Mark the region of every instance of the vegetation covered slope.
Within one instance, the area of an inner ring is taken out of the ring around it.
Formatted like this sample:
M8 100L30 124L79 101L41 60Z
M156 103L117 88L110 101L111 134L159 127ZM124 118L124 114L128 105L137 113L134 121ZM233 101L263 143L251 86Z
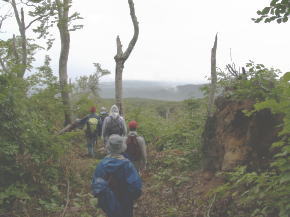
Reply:
M290 122L290 73L285 73L282 77L278 76L278 70L268 69L263 65L250 62L242 74L236 73L228 74L220 71L219 84L221 88L222 102L216 101L217 108L214 119L207 119L205 129L205 108L204 99L179 102L162 102L155 100L131 99L125 100L125 116L127 121L134 119L139 122L139 133L144 136L148 144L149 159L148 168L142 175L144 182L143 195L138 202L138 206L135 210L135 216L154 217L158 216L199 217L203 216L226 217L290 217L290 146L289 142ZM20 28L21 38L15 37L6 41L0 40L1 62L0 87L0 216L8 217L37 216L80 216L85 217L105 215L97 206L97 199L90 194L91 176L96 165L103 156L100 141L98 152L98 159L87 158L83 131L79 130L61 135L56 134L66 121L63 115L64 111L72 112L75 118L85 116L92 105L97 105L98 109L104 105L108 108L113 104L113 100L103 100L98 97L98 79L93 79L90 86L88 80L83 89L94 89L93 93L78 91L76 86L59 83L49 66L49 58L46 57L44 66L37 68L34 74L28 77L24 76L26 70L31 69L35 51L40 46L32 44L26 38L25 31L32 23L25 27L23 11L21 20L17 19ZM257 13L260 17L255 22L270 22L275 20L279 23L288 21L289 13L289 0L271 0L270 5ZM63 92L71 95L72 107L65 103L61 96ZM46 17L51 15L51 11L44 17L43 23L38 30L48 30L47 22ZM17 14L15 1L11 1L14 6L14 13ZM186 92L189 88L186 86L179 89ZM46 8L40 7L37 16ZM69 18L79 19L76 13ZM23 56L23 62L19 62L19 55ZM28 1L32 4L41 1ZM1 16L1 25L5 18ZM199 170L202 164L204 170Z
M289 118L287 106L289 105L289 72L284 74L280 79L277 75L279 71L266 68L265 65L249 63L247 73L243 79L239 79L228 76L221 77L220 83L225 89L224 96L230 100L228 105L231 105L233 99L242 108L243 103L238 102L255 101L253 108L244 107L241 111L240 116L244 121L239 121L234 129L232 119L225 119L228 123L226 136L230 135L234 135L234 138L247 138L241 143L236 144L237 151L242 148L249 149L242 161L234 167L225 168L228 172L220 172L219 175L224 178L225 184L221 186L212 192L211 196L216 198L213 204L212 216L220 217L235 216L239 217L250 216L263 216L267 217L278 216L288 217L290 212L289 205L290 198L289 189L290 182L289 175ZM231 146L230 152L234 152L233 140L224 140L224 151ZM249 123L256 119L253 125ZM226 159L226 152L222 158ZM245 128L245 123L250 124ZM241 135L234 134L240 132Z
M242 216L289 216L289 144L288 140L289 126L288 108L289 104L289 72L280 78L275 77L275 71L260 65L251 65L248 69L249 74L247 79L231 79L223 76L219 83L226 91L222 93L228 101L222 107L232 107L236 101L240 106L240 113L250 120L263 109L268 109L268 113L278 114L280 123L274 131L279 131L275 143L260 144L269 153L266 164L249 165L246 160L221 173L217 173L222 167L218 166L213 170L200 171L200 166L210 157L202 154L201 137L204 129L206 100L187 100L183 102L168 102L152 100L134 99L125 99L125 116L127 121L136 120L139 124L139 133L144 136L148 145L149 156L148 169L142 175L144 182L143 195L138 202L138 206L135 210L136 216L154 217L159 216L204 216L207 212L209 216ZM16 78L11 75L0 75L1 99L1 147L0 211L2 216L39 216L102 216L102 212L96 207L97 201L90 193L91 176L97 163L104 155L100 149L98 159L85 158L86 150L83 131L79 130L61 135L56 134L63 125L62 105L56 78L46 71L40 70L38 74L25 80ZM88 109L97 102L98 109L104 105L108 107L112 104L112 100L93 99L87 95L72 95L75 117L81 117L88 113ZM242 107L240 102L251 101L251 106ZM234 130L241 129L242 122L232 126ZM250 132L255 131L260 125L251 125ZM222 122L225 129L229 129L226 120ZM226 119L226 115L221 117L217 108L219 118ZM34 93L27 96L26 92ZM99 148L103 147L99 142ZM219 165L217 160L214 164Z
M60 135L56 134L63 126L62 106L57 79L52 75L51 71L41 70L37 74L24 80L18 79L12 75L0 75L1 87L0 103L1 113L1 131L0 152L1 158L0 179L0 216L23 216L23 212L27 216L96 216L99 212L96 207L97 200L90 194L91 175L99 159L91 159L84 157L86 151L85 138L82 130ZM185 154L198 163L199 156L197 151L194 158L191 154L194 147L198 151L199 143L199 137L201 131L203 104L201 100L189 100L183 103L135 99L125 100L126 117L127 121L134 119L139 122L139 133L144 136L148 144L148 149L163 151L180 146ZM97 107L99 108L104 105L108 108L112 104L112 100L94 99L87 95L75 94L72 98L75 117L81 117L88 113L88 109L98 101Z

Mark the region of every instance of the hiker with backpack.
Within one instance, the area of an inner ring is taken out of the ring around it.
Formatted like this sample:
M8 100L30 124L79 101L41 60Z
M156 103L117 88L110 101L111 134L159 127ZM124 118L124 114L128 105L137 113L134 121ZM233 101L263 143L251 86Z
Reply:
M101 107L99 117L101 122L101 126L102 128L105 118L109 115L108 112L107 112L105 107Z
M105 118L104 121L102 128L102 136L104 140L105 145L106 147L108 143L108 139L112 134L116 134L121 136L125 136L127 132L125 121L123 117L121 116L120 116L118 107L115 105L113 105L110 110L110 115Z
M141 171L146 169L147 159L146 145L145 141L143 137L138 135L137 132L138 123L134 120L129 122L128 126L129 130L127 137L125 137L125 140L127 147L126 151L124 152L124 156L128 158L134 165L138 172L142 172Z
M84 126L85 126L85 132L87 141L88 155L92 157L95 157L95 154L94 147L97 142L97 138L101 135L101 122L99 121L99 117L96 113L96 107L92 106L90 110L90 114L89 114L85 117L79 121L79 125Z
M126 145L123 137L115 134L114 134L109 137L108 142L108 149L110 150L110 154L103 159L97 166L94 173L91 186L93 195L98 198L98 204L101 209L106 213L108 217L133 217L133 206L135 201L140 197L141 193L142 184L141 179L137 171L132 163L126 158L122 154L126 149Z

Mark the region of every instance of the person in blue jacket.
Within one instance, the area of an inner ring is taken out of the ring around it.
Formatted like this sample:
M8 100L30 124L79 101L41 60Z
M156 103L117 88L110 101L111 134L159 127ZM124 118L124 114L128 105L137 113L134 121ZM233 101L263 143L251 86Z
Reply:
M114 134L109 137L108 144L108 149L110 154L103 159L97 166L95 171L93 175L92 184L91 186L93 195L98 198L99 205L106 214L110 217L133 217L133 206L135 201L140 197L141 193L142 184L141 179L137 171L132 163L121 154L126 150L126 145L123 137Z
M89 114L80 120L78 121L78 125L83 126L85 126L85 132L87 141L88 155L92 157L96 157L95 156L94 146L97 144L97 140L98 136L101 136L101 122L99 117L96 112L96 107L94 106L90 108L90 114Z

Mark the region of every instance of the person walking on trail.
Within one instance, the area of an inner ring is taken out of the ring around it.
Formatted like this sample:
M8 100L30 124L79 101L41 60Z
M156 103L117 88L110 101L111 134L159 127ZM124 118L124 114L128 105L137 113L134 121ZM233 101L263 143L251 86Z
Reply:
M109 137L108 143L108 147L111 153L103 159L97 166L93 175L91 187L93 195L98 198L98 204L101 209L106 213L108 217L133 217L133 206L135 201L141 196L142 182L140 177L137 171L132 163L128 159L121 155L126 149L126 145L124 142L124 138L118 135L114 134Z
M104 121L107 116L109 115L108 112L107 112L105 107L101 107L99 117L101 122L101 126L103 126Z
M118 107L115 105L113 105L110 110L110 115L105 118L102 128L102 136L104 140L105 146L107 146L108 142L108 138L113 134L118 134L116 135L124 136L127 134L127 130L124 118L121 116L120 116Z
M127 146L127 148L124 154L124 156L131 160L138 172L142 172L141 171L146 169L147 159L146 145L145 141L143 137L138 135L137 132L138 123L134 120L129 122L128 126L129 130L128 136L124 138Z
M90 110L91 113L79 121L79 123L81 126L85 126L85 132L87 141L88 155L92 157L95 157L95 154L94 147L97 142L97 138L101 135L101 123L99 119L99 117L96 113L96 107L92 106Z

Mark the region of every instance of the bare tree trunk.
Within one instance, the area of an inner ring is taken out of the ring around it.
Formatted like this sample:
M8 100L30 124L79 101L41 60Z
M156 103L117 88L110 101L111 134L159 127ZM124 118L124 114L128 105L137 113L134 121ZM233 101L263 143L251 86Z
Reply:
M23 8L21 8L21 14L20 12L21 18L19 15L18 9L17 9L15 0L11 0L13 1L11 2L14 12L15 17L17 22L21 38L21 45L22 49L21 56L21 61L19 71L18 70L17 75L19 78L23 78L27 67L27 46L26 31ZM16 50L13 52L17 52Z
M58 22L58 27L60 34L61 44L61 48L59 62L59 79L61 91L61 95L64 107L65 125L67 125L71 123L71 109L70 105L69 88L68 84L67 65L69 53L70 45L70 34L68 28L68 22L69 4L69 0L65 0L61 2L57 0L58 10L59 21Z
M115 95L116 105L117 105L120 111L120 114L123 114L123 103L122 98L123 93L122 82L122 76L123 72L124 64L123 62L117 62L116 65L115 82L115 90L116 88Z
M21 38L21 58L20 58L17 50L16 41L15 35L13 35L13 50L15 58L15 61L17 65L16 69L16 74L18 78L23 78L27 67L27 48L26 31L25 24L23 7L22 9L21 7L20 16L16 4L15 0L12 0L11 3L18 26ZM19 141L19 152L22 154L26 153L25 152L25 145L23 142Z
M211 51L211 84L209 94L208 111L208 117L212 117L214 109L214 103L216 87L217 80L216 65L216 59L217 41L217 33L215 37L214 45Z
M122 98L123 92L122 83L122 79L124 64L123 56L122 45L119 37L118 35L116 40L117 44L117 54L115 57L116 64L115 75L115 96L116 104L118 107L121 115L122 113L123 115L123 107Z
M115 57L114 58L116 63L115 74L115 98L116 104L118 107L120 112L123 116L124 111L124 107L122 101L122 91L123 93L122 84L122 75L125 61L127 60L131 53L137 41L139 33L139 28L137 18L135 14L135 12L133 0L128 0L128 2L130 9L130 14L134 28L134 34L125 52L123 54L122 48L122 44L120 39L118 35L116 40L117 44L117 53Z
M202 145L201 150L203 155L202 160L202 166L205 171L211 170L214 169L209 166L211 166L214 159L211 155L212 151L209 146L209 140L208 140L210 136L209 133L212 132L215 127L215 116L213 116L214 110L214 102L216 87L217 80L216 67L216 60L217 40L217 35L216 33L214 44L212 49L211 50L211 83L209 92L208 111L207 118L202 136Z

